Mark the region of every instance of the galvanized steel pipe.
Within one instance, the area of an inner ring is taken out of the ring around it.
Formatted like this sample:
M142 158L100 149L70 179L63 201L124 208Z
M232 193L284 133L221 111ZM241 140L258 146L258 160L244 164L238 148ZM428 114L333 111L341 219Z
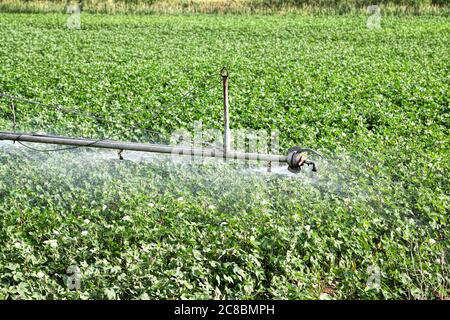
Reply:
M225 153L221 150L217 150L209 148L197 148L181 146L175 146L152 144L135 143L106 140L102 140L79 138L73 138L57 136L45 135L8 132L0 132L0 140L5 140L49 144L74 146L124 150L148 152L179 155L186 155L206 157L218 157L228 159L251 160L256 160L278 162L287 162L287 156L256 153L248 153L233 151Z

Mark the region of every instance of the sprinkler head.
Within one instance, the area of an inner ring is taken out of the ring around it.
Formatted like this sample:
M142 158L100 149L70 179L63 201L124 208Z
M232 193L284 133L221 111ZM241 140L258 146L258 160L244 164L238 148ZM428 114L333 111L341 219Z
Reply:
M303 162L309 166L312 165L312 170L313 172L317 172L317 168L315 163L313 161L305 160L307 161Z
M290 148L288 151L287 160L288 166L288 170L293 173L297 173L301 171L301 167L305 164L309 166L311 165L312 166L312 170L313 172L317 172L317 168L315 163L312 161L306 159L306 154L305 156L302 152L306 151L310 151L308 149L304 149L300 147L296 146L297 147Z

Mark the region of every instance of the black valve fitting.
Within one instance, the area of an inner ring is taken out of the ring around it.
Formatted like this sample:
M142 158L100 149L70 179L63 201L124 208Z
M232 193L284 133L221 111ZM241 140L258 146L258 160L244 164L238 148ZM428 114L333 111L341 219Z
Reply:
M305 155L301 153L303 152L312 150L310 149L306 149L296 146L289 149L287 157L288 169L290 172L297 173L301 171L301 167L305 164L309 165L308 166L312 165L312 170L313 172L317 172L317 168L315 163L313 161L307 160ZM317 154L319 153L315 152L313 152Z

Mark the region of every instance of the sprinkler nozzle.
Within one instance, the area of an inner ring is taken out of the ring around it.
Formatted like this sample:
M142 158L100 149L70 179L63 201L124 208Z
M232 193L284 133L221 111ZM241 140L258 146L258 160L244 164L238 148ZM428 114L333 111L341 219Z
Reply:
M306 155L301 152L308 151L312 151L314 150L308 149L304 149L300 147L296 146L288 150L287 162L288 164L288 169L290 172L297 173L301 171L301 167L304 165L312 166L312 170L313 172L317 172L317 168L315 163L312 161L306 159ZM314 153L318 154L315 150Z
M317 172L317 168L315 163L312 161L307 160L306 162L305 160L305 164L309 165L308 166L312 165L312 170L313 172Z

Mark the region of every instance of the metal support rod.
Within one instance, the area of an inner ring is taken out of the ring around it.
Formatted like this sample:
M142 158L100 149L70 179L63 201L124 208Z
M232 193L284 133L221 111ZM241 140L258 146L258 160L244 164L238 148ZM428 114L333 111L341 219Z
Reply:
M223 90L224 112L224 153L227 154L231 149L231 136L229 122L230 122L229 113L228 89L228 72L226 68L225 67L221 70L221 74L223 82Z
M275 155L259 153L248 153L232 151L225 153L221 150L206 148L202 148L162 145L124 142L107 140L102 140L64 137L58 136L31 134L7 132L0 132L0 140L5 140L27 142L49 144L64 145L84 147L100 148L122 150L138 151L159 153L179 155L186 155L206 157L217 157L229 159L252 160L287 162L287 156L281 155Z
M17 126L16 121L16 117L15 106L13 101L11 101L11 108L13 119L13 131L16 132L16 128Z

